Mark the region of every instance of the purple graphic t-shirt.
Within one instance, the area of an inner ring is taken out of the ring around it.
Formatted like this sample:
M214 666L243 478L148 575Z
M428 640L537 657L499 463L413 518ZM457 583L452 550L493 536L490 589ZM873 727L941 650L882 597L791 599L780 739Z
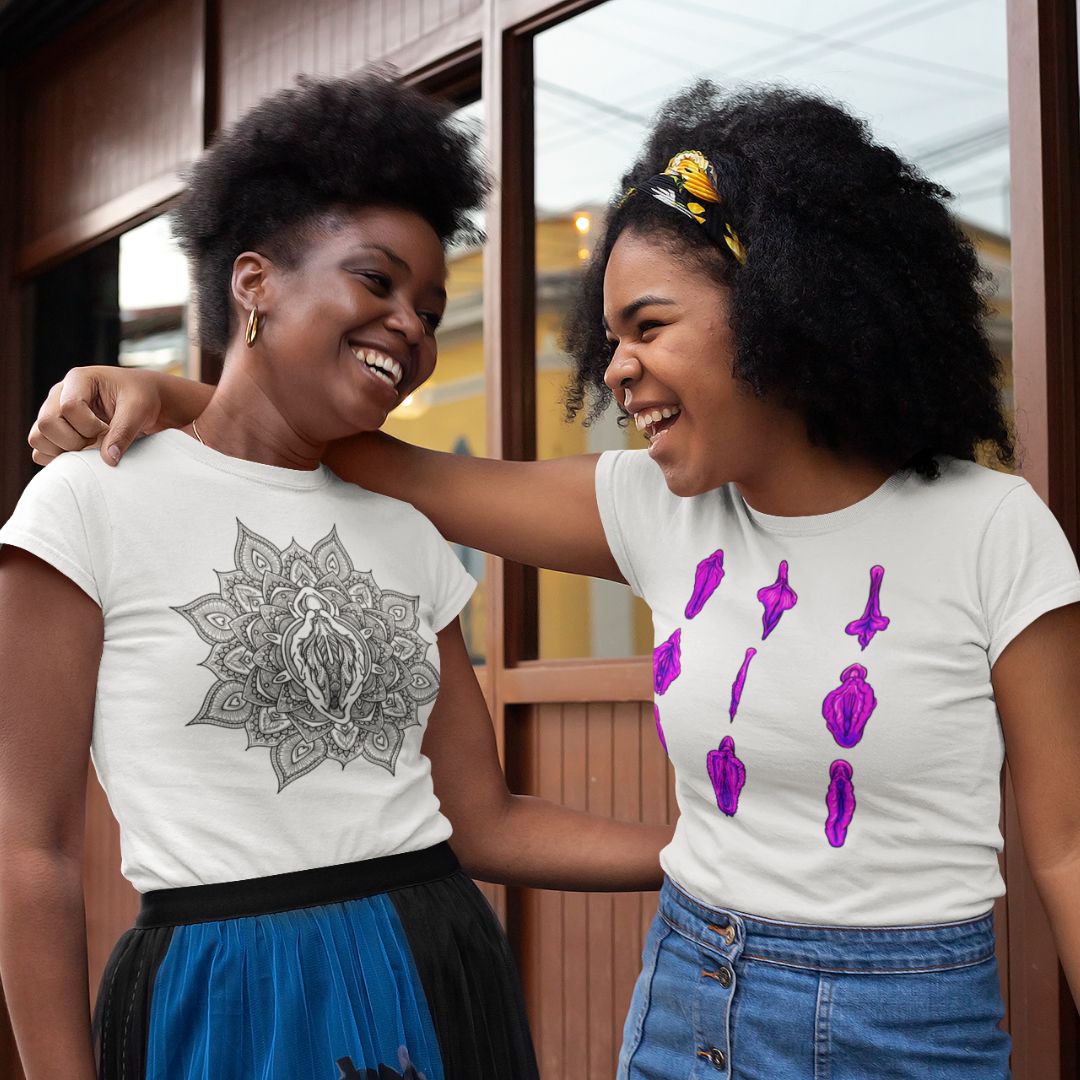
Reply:
M760 514L747 505L733 484L690 499L673 495L646 451L613 451L600 456L596 477L597 500L609 545L626 580L654 611L654 687L665 747L675 767L681 819L661 862L671 878L706 903L771 918L837 925L905 925L967 919L985 913L1004 889L999 870L999 785L1004 743L989 678L992 666L1008 643L1042 613L1080 600L1080 571L1057 521L1024 479L945 458L938 481L899 472L863 501L835 513L794 519Z

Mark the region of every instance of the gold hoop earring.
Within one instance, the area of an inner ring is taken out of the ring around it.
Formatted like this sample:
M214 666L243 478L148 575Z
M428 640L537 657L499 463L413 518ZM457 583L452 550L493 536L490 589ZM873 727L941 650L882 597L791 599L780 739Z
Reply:
M245 335L245 343L249 348L254 346L259 330L259 311L257 305L252 308L248 318Z

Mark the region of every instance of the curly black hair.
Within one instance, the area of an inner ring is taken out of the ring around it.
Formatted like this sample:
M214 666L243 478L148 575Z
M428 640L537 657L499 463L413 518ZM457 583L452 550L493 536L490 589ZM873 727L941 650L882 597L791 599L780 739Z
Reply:
M468 214L482 205L489 186L474 134L451 119L451 107L395 82L388 71L376 70L358 76L336 79L301 78L297 85L266 97L221 135L187 172L188 191L172 217L172 228L180 246L191 261L200 345L214 352L224 352L235 329L231 300L231 277L234 258L245 250L258 250L292 267L300 263L312 226L331 223L337 213L362 206L383 205L409 209L428 221L445 246L455 239L478 239Z
M788 88L764 87L729 93L702 79L663 105L642 154L622 179L618 195L661 172L674 154L685 149L701 150L715 166L728 217L747 251L746 265L737 265L693 220L642 194L610 205L605 226L566 324L563 341L575 368L565 397L569 419L589 405L586 423L604 411L612 398L602 378L610 356L602 324L604 271L616 239L626 229L657 239L694 258L711 278L730 288L731 323L736 343L733 374L761 397L774 397L803 416L811 441L893 470L906 465L931 478L938 474L935 454L973 460L981 447L1007 466L1015 465L1015 447L999 393L1000 365L985 332L984 274L971 244L945 203L951 196L890 149L874 142L866 125L835 102Z

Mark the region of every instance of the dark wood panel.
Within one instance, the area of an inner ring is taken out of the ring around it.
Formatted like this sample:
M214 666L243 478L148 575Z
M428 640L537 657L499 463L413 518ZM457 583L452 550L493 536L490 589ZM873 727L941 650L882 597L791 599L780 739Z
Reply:
M655 893L587 894L515 889L513 899L519 913L515 933L542 1076L571 1080L610 1080L614 1073L624 1020L639 967L644 937L656 906ZM508 724L508 771L516 790L549 798L569 806L623 819L657 822L674 821L673 777L656 737L651 705L631 703L543 704L512 714Z
M219 9L221 71L219 93L221 122L228 124L266 93L291 84L299 73L341 76L382 60L390 62L407 74L480 39L482 0L314 0L300 5L287 0L220 0Z
M202 145L202 0L162 0L151 4L118 3L87 27L78 26L20 69L15 90L22 119L17 150L21 176L20 234L20 268L25 271L120 225L133 215L176 194L176 170L199 153ZM133 204L132 193L142 193Z

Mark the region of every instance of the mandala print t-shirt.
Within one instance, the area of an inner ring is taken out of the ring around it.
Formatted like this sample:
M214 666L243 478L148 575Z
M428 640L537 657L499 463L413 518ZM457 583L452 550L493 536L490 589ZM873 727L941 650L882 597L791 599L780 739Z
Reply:
M781 920L855 926L935 923L981 916L1001 893L999 803L1003 740L990 677L992 665L1013 638L1043 613L1080 600L1080 577L1072 551L1054 517L1025 481L966 462L943 460L941 478L931 481L899 472L868 498L834 514L786 519L754 512L731 485L691 498L675 497L645 450L604 453L597 466L597 497L608 542L625 578L654 611L654 683L657 729L675 768L680 820L661 861L672 880L711 905Z
M432 524L411 506L343 483L328 470L297 471L226 457L173 430L138 441L115 471L103 465L96 451L65 455L35 477L0 535L0 541L26 549L67 575L103 608L105 634L93 726L92 759L120 826L124 873L140 892L256 877L422 849L447 839L452 828L440 811L420 742L440 684L436 633L456 617L476 586Z

